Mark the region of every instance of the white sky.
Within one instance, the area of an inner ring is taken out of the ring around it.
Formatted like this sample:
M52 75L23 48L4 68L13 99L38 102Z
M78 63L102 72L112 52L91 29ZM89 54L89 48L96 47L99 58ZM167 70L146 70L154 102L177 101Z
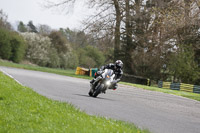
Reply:
M18 21L23 21L25 25L26 23L27 25L28 21L32 20L34 25L43 24L49 25L51 28L55 29L62 28L60 27L65 28L69 27L71 29L75 29L73 28L80 29L81 27L81 23L80 21L82 20L90 14L91 14L91 10L89 10L83 5L83 1L82 3L78 3L74 8L73 12L70 12L70 14L62 13L58 11L47 9L43 7L42 7L41 3L45 1L43 0L0 0L0 9L3 9L4 13L6 13L8 16L8 21L12 24L16 25Z

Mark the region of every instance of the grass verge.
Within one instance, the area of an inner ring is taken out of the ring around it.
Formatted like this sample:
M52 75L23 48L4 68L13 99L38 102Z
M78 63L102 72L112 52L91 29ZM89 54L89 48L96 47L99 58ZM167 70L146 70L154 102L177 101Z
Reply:
M30 70L32 70L46 72L53 73L61 75L69 76L74 77L88 79L92 79L92 77L81 75L75 75L75 70L69 70L71 69L66 70L62 69L52 68L42 67L33 65L25 64L19 64L4 60L1 60L0 58L0 66L4 66L11 67L20 68Z
M55 132L86 133L106 133L104 132L111 133L121 132L134 133L147 133L148 131L139 129L133 125L125 122L108 119L102 117L90 116L85 113L80 111L69 104L51 100L45 97L38 94L31 89L27 87L22 86L9 77L0 72L0 132L9 132L13 133L22 132Z
M187 92L181 91L176 90L166 89L155 87L148 86L135 84L123 82L119 82L122 84L132 86L139 88L143 88L144 89L153 91L157 91L170 94L181 96L195 100L200 101L200 94Z
M42 67L29 65L19 64L14 63L2 60L0 60L0 65L3 66L13 67L26 69L40 71L53 73L63 75L74 77L88 79L92 79L92 78L88 76L76 75L75 74L75 70L71 70L55 69ZM192 99L199 101L200 101L200 94L193 93L181 91L172 90L168 89L166 89L155 87L148 86L135 84L130 83L120 82L120 84L123 84L132 86L149 90L153 91L157 91L165 93L172 94L176 95L181 96Z

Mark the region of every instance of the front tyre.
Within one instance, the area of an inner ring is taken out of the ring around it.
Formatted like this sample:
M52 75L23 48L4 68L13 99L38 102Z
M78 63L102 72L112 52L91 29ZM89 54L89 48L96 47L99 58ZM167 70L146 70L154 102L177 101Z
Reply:
M97 97L101 92L101 90L103 87L102 83L101 85L99 85L97 89L94 91L93 96L93 97Z
M93 96L93 92L91 88L88 94L90 95L88 96Z

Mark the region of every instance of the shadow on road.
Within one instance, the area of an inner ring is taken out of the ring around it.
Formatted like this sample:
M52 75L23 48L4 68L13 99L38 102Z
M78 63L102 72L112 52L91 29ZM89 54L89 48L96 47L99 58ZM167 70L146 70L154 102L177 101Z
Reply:
M100 99L112 101L116 101L115 100L106 98L99 97L94 98L96 99ZM78 96L87 97L93 98L95 97L92 97L88 95L78 94L73 94Z

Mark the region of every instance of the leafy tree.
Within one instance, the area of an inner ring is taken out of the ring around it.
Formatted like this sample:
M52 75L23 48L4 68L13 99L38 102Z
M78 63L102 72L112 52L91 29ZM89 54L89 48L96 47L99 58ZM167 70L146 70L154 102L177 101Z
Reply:
M66 52L66 53L59 54L60 60L60 67L65 69L67 68L70 69L68 68L72 69L75 69L78 65L79 61L78 63L78 57L75 52L71 51L70 52Z
M12 26L11 25L7 20L8 17L7 16L3 11L1 8L0 13L0 28L7 29L8 30L12 30Z
M46 37L44 37L35 33L31 33L25 32L27 33L21 33L25 40L26 40L27 44L27 48L25 58L26 56L26 60L27 59L33 63L37 64L41 66L46 66L49 62L50 59L49 54L51 51L51 43L50 38Z
M93 58L87 55L87 51L83 48L81 48L76 51L78 56L79 62L79 66L81 66L87 68L92 68L96 66L96 62L92 59Z
M179 47L180 44L185 45L192 44L192 48L194 51L194 59L187 57L192 61L200 63L199 53L200 53L199 39L200 35L199 31L200 27L199 19L200 8L198 0L184 0L180 1L174 0L112 0L108 1L102 0L86 0L90 8L93 7L98 9L96 13L88 18L84 23L86 30L84 31L85 35L81 33L80 38L89 33L95 39L94 44L97 44L99 48L106 54L106 50L101 47L107 45L98 45L102 43L97 42L103 38L108 37L113 43L106 43L110 45L106 48L114 49L114 59L122 59L124 63L125 72L135 74L133 75L148 77L156 80L169 78L168 74L174 69L166 69L166 64L174 62L176 63L176 60L171 59L171 54L180 55ZM88 66L86 62L90 61L91 66L96 66L96 61L92 57L87 55L88 53L84 50L85 45L81 45L83 48L78 51L79 61L83 66ZM56 3L51 3L51 7L66 6L72 5L76 3L76 0L63 0ZM76 32L72 32L68 30L67 32L70 36L70 41L76 42ZM89 42L81 39L80 44L93 44ZM189 80L195 82L194 78ZM81 57L80 50L83 53ZM182 80L186 78L181 77ZM198 73L197 69L194 70Z
M32 21L29 21L27 25L28 27L28 31L31 32L38 33L37 29L33 23Z
M104 64L105 64L105 58L102 52L100 51L96 48L88 45L87 47L78 49L78 51L77 52L80 66L87 67L87 68L91 67L89 68L94 67L99 67Z
M100 51L96 48L91 46L88 46L84 48L87 52L87 56L92 58L96 63L95 67L98 67L104 64L105 62L105 58L102 52Z
M10 60L12 60L14 62L18 63L22 60L23 60L26 48L25 41L22 36L21 36L17 33L15 32L13 32L10 34L11 36L10 42L12 50L12 56L11 54Z
M172 74L174 76L174 80L177 81L187 83L195 83L195 81L199 79L200 74L200 70L198 66L197 62L195 62L194 57L194 51L192 47L192 45L180 45L180 46L177 53L173 53L175 54L172 56L168 66L169 70Z
M17 28L19 32L27 32L28 31L26 27L22 21L20 21Z
M0 57L3 59L7 59L7 60L11 57L12 51L11 53L12 47L11 49L10 38L11 40L9 33L10 32L4 29L0 28Z
M60 53L60 52L64 53L68 51L68 48L66 44L67 44L67 40L63 34L61 32L57 31L52 31L49 36L50 39L51 37L51 41L54 48L56 48L57 52Z
M55 48L51 47L49 50L48 55L46 55L50 58L49 59L46 66L49 67L56 68L60 68L61 64L61 61L58 52L57 54L57 50Z

